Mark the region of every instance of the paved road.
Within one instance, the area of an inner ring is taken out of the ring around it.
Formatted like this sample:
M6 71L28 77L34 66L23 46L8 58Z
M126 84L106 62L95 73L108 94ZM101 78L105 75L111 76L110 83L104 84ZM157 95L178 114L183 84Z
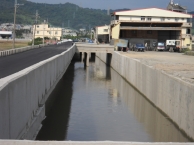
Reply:
M20 53L4 57L0 57L0 78L2 78L17 72L28 67L41 61L49 58L56 55L61 53L65 51L72 46L72 42L66 42L64 43L59 45L55 45L43 47L41 48L35 49Z

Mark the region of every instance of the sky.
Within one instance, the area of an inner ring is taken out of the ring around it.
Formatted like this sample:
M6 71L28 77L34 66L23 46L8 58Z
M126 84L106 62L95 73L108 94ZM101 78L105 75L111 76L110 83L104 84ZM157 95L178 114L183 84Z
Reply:
M162 8L166 8L170 0L27 0L29 1L41 3L56 4L62 3L63 4L67 2L69 2L80 6L84 8L104 9L117 9L126 8L131 9L146 8L153 7ZM194 11L194 0L174 0L174 3L178 3L183 6L186 6L189 12L190 11Z

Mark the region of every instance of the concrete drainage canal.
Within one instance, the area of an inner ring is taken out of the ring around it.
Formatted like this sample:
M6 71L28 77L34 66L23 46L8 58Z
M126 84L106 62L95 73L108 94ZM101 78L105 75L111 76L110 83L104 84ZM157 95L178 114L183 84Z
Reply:
M76 141L103 141L107 140L114 141L124 141L147 142L188 142L193 141L188 138L165 116L158 110L145 98L127 82L116 72L111 68L107 66L98 58L92 55L92 59L96 61L91 61L89 67L84 66L84 63L74 60L73 59L66 72L50 96L46 103L46 118L42 123L43 125L36 138L36 140L50 140L69 141L67 140Z

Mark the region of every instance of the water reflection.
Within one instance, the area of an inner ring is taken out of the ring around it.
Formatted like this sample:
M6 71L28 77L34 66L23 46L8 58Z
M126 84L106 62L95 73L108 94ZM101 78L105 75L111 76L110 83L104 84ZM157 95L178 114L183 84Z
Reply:
M62 80L63 82L57 87L62 88L54 92L58 93L52 96L62 96L55 100L52 108L47 118L43 124L43 128L36 139L43 140L62 140L85 141L101 141L105 140L120 141L157 142L188 142L189 140L164 116L155 108L138 92L133 88L118 74L112 69L106 65L96 57L95 63L91 63L89 67L85 67L84 63L78 62L70 64L70 71L66 74Z
M73 92L72 88L72 84L74 77L74 62L72 62L68 68L65 74L59 82L54 90L49 97L49 98L46 103L46 119L44 120L42 125L43 125L36 139L37 140L63 140L66 138L66 134L68 123L70 110L71 104L72 92Z
M150 141L159 142L187 142L190 140L189 139L185 137L175 125L165 116L160 112L148 101L137 91L116 72L112 69L111 70L111 77L112 75L110 92L112 93L112 99L114 103L117 103L121 101L122 104L127 106L130 114L133 114L134 116L137 120L143 127L146 132L150 135L151 139ZM102 66L102 71L104 74L104 69L103 65L105 64L99 60L96 62L100 61L101 62L99 66L100 69Z

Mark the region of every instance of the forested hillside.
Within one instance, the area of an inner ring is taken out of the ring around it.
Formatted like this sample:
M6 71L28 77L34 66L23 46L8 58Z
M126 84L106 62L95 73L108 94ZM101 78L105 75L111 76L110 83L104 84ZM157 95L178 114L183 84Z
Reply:
M87 28L96 26L101 25L109 24L110 22L110 16L108 16L106 11L104 10L96 9L82 8L74 4L69 3L61 4L46 4L36 3L30 2L26 0L18 0L18 3L23 4L25 5L19 7L17 10L17 24L33 24L35 19L35 13L37 9L40 15L39 22L41 22L48 19L49 23L56 26L62 26L67 27L69 22L69 26L77 29L80 28ZM0 5L0 23L13 23L14 3L15 0L1 0Z

